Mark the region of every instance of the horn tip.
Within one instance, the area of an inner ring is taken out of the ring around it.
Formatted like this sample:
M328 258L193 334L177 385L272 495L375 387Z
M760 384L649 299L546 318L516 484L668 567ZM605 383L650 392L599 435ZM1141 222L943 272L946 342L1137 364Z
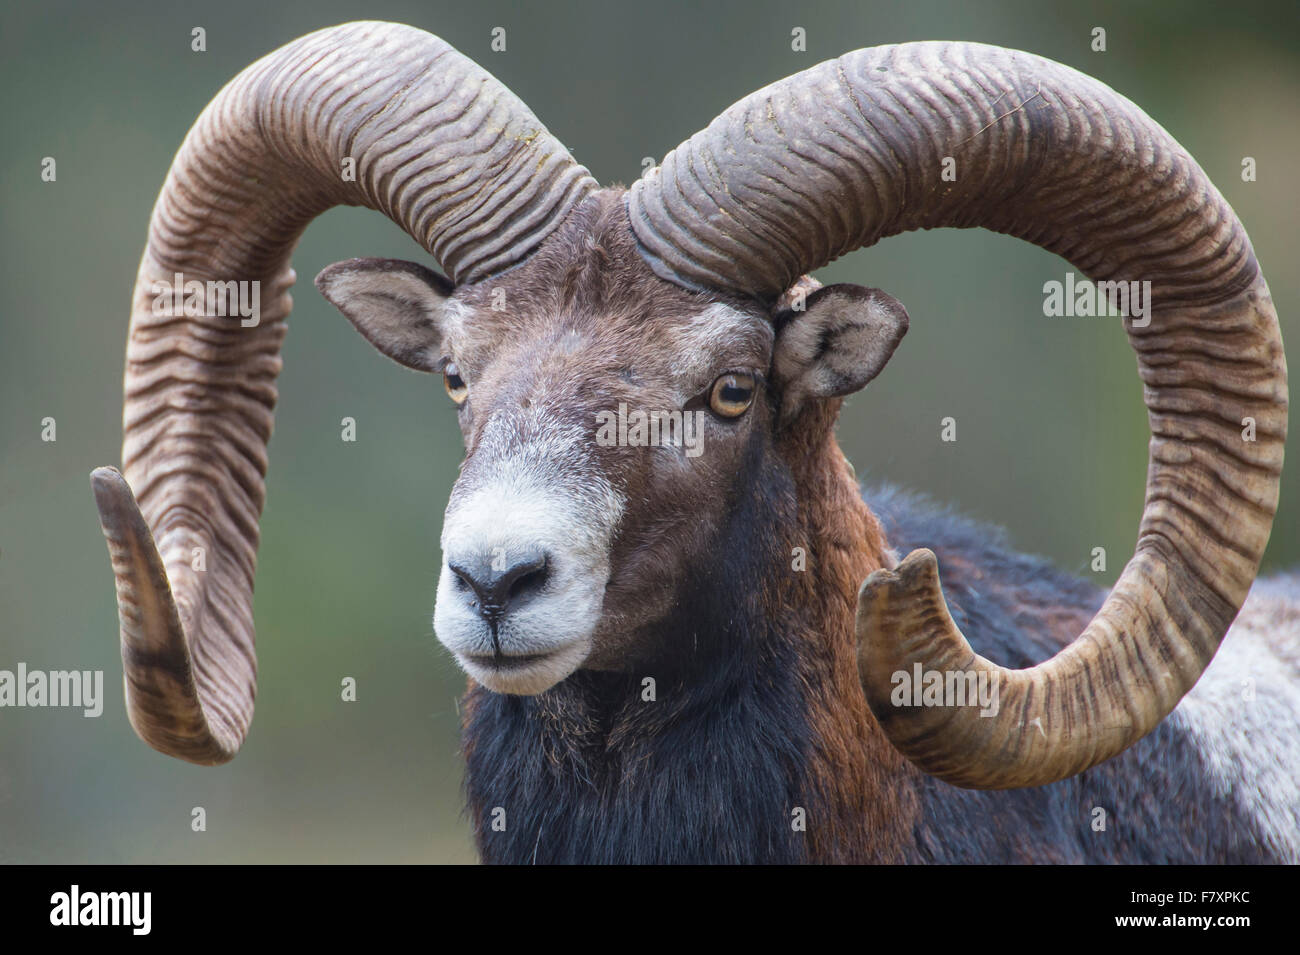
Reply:
M116 467L98 467L90 473L90 482L103 527L107 531L119 531L129 528L138 532L146 527L133 491L125 478Z
M873 600L881 596L914 594L931 591L939 586L938 561L934 552L927 548L919 548L912 551L892 569L882 568L871 573L864 581L859 590L859 603Z
M116 482L126 483L118 468L110 466L102 466L94 469L90 472L90 480L92 487L97 491L101 489L110 487Z

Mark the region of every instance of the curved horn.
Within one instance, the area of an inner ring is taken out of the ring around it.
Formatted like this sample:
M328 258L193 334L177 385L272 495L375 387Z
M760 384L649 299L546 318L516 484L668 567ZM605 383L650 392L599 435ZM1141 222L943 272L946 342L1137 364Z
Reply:
M923 770L956 785L977 788L1032 787L1068 777L1119 753L1153 729L1199 679L1246 596L1268 539L1278 495L1286 427L1286 371L1276 314L1245 231L1231 209L1187 152L1133 104L1094 79L1040 57L974 43L913 43L852 52L768 87L737 103L666 157L658 174L634 183L627 200L631 223L646 259L660 276L676 283L773 298L803 273L885 236L919 228L982 226L1029 240L1062 256L1095 280L1150 281L1154 304L1147 323L1125 322L1137 355L1152 434L1145 505L1136 551L1102 608L1078 639L1048 662L1013 672L976 656L947 613L933 554L917 550L895 570L873 573L859 593L858 628L861 679L871 708L894 745ZM998 715L982 719L976 707L895 708L890 675L916 665L942 672L979 670L999 683ZM1254 418L1257 440L1242 440L1245 418ZM956 181L943 179L946 156L955 160Z
M198 764L224 763L238 752L252 717L255 683L252 589L281 346L291 305L290 253L308 222L334 205L362 205L382 211L431 253L456 283L481 280L524 260L596 184L514 94L442 40L411 27L370 21L325 29L288 44L244 70L204 110L180 147L155 207L134 293L125 382L123 474L104 467L92 473L92 484L115 569L128 713L138 734L154 748ZM159 306L160 290L179 282L260 282L260 314L249 318L186 314L179 290L172 305Z

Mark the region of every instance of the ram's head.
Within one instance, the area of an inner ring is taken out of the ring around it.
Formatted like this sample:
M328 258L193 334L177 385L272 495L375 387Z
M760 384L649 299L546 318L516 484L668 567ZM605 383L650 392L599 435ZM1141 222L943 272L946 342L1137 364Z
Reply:
M784 436L792 427L806 444L809 430L825 430L806 417L812 403L858 390L881 369L907 327L904 309L879 290L805 282L773 308L739 297L688 291L658 279L638 254L628 226L621 189L590 195L528 261L506 275L455 287L417 263L362 259L339 263L320 274L317 285L378 349L405 366L442 375L464 435L467 457L450 499L443 530L443 563L435 617L435 631L471 676L491 689L511 693L540 693L579 668L633 670L661 650L655 639L698 555L738 565L747 555L714 551L741 501L765 486L789 483Z
M698 560L746 561L745 548L721 549L722 531L749 495L779 485L833 418L838 399L878 374L904 331L907 315L887 294L843 285L821 290L803 275L840 255L906 229L978 225L1038 242L1097 279L1152 282L1151 320L1129 324L1153 432L1146 506L1136 552L1098 616L1072 646L1040 666L1012 673L974 655L946 612L932 555L922 551L868 579L858 604L865 696L896 746L925 770L969 786L1032 785L1063 777L1113 755L1152 729L1201 675L1248 591L1272 524L1285 431L1285 369L1273 306L1241 224L1192 159L1139 109L1094 80L1039 57L975 44L925 43L861 50L805 71L737 103L628 190L602 191L518 99L440 40L408 27L367 22L321 31L275 52L237 77L204 112L181 148L157 205L138 279L128 355L123 474L101 468L92 478L117 577L130 715L139 734L158 749L200 763L222 762L236 753L251 722L255 677L251 593L293 243L313 217L339 203L381 209L431 253L448 279L414 264L355 260L326 269L318 285L368 339L401 364L444 375L466 439L467 458L447 511L436 630L474 677L503 692L539 693L580 667L616 669L633 663ZM992 670L1002 685L999 716L891 708L889 674L918 662L937 670ZM260 282L258 321L157 305L156 286L180 274L188 282ZM644 446L617 432L632 414L682 415L678 439ZM209 554L204 570L190 564L195 546Z

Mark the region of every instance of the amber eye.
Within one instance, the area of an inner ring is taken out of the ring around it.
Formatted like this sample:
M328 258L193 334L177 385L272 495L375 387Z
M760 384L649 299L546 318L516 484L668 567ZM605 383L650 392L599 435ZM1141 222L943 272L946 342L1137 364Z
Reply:
M713 384L710 395L710 406L715 413L723 417L730 418L738 417L745 412L753 401L755 389L755 376L745 373L729 373L721 376Z
M460 375L457 366L453 363L448 363L444 370L444 383L447 393L457 405L463 404L468 396L468 391L466 383Z

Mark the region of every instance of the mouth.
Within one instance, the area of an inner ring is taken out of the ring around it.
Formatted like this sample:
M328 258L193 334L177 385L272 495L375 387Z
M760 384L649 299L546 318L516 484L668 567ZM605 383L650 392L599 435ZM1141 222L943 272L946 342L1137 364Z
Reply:
M503 672L525 670L553 657L554 653L509 655L503 654L473 655L465 655L464 659L471 664L482 669Z
M582 663L589 651L589 641L577 640L541 652L519 653L456 653L457 660L470 677L488 689L498 693L529 696L544 692L574 672Z

